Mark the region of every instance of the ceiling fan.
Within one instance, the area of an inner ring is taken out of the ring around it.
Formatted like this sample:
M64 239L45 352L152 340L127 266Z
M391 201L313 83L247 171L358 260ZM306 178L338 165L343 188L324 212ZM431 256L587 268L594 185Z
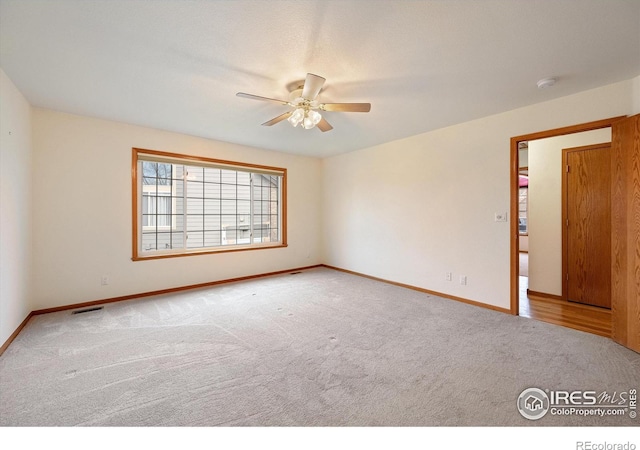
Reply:
M289 101L275 99L239 92L236 95L240 97L257 100L272 102L292 107L293 109L278 116L262 124L264 126L271 126L286 119L295 127L299 125L306 129L310 129L316 126L323 132L329 131L333 128L322 116L318 111L355 112L369 112L371 107L370 103L320 103L317 98L326 80L320 76L308 73L302 85L296 85L294 89L290 92Z

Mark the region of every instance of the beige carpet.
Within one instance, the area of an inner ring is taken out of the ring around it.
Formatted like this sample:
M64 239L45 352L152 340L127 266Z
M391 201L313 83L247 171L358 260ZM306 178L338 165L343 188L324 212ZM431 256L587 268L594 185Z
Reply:
M638 421L619 417L561 417L548 415L536 422L522 418L516 408L516 399L525 388L624 391L640 387L640 356L602 337L492 311L320 267L294 275L275 276L178 294L105 305L102 311L73 315L68 311L34 317L0 359L0 425L7 426L327 426L544 425L638 425Z

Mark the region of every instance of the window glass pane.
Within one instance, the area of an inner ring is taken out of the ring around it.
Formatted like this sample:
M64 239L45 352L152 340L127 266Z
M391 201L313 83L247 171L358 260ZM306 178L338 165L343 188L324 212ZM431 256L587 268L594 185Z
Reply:
M237 203L237 214L242 215L249 215L250 213L250 208L251 202L248 200L238 200Z
M250 236L250 231L248 227L240 226L237 230L236 240L236 244L249 244L251 235Z
M156 236L157 236L157 249L159 250L163 250L170 249L171 247L171 233L167 232L158 232Z
M222 209L222 213L227 215L232 214L236 214L237 210L237 204L236 200L223 200L221 201Z
M156 216L157 218L157 226L160 227L170 227L171 225L171 215L161 214L160 214Z
M224 170L221 170L221 182L224 183L232 184L236 184L236 176L237 172L236 171L226 170L222 169Z
M157 163L157 176L159 185L170 185L172 176L172 164Z
M148 227L155 226L156 222L156 217L155 215L143 214L142 217L142 226L144 227Z
M143 178L143 184L148 185L170 185L172 176L172 164L149 162L143 162L142 166Z
M175 214L183 214L184 212L184 201L183 197L179 196L181 197L172 197L172 212Z
M204 233L204 245L205 247L216 246L220 246L221 244L221 232L219 231L208 231Z
M238 218L234 215L223 215L222 218L222 229L226 229L235 228L236 226L236 218Z
M219 215L205 215L204 218L204 229L207 230L212 231L210 230L215 230L219 231L221 228L221 216Z
M219 214L221 210L221 201L217 199L205 199L204 202L204 213L207 214Z
M270 182L270 179L268 175L262 174L256 174L257 181L256 185L259 186L268 186Z
M177 214L172 216L172 226L174 231L182 231L184 226L184 216L181 214Z
M223 245L229 245L236 244L237 234L237 228L236 221L237 217L234 215L223 215L222 219Z
M156 198L157 206L157 214L170 214L172 211L172 198L167 195L160 195Z
M204 185L202 182L192 181L187 181L187 197L194 198L203 198L204 196Z
M140 160L138 164L139 170L135 172L140 201L137 219L141 225L138 236L140 250L149 252L177 249L215 248L224 245L244 245L277 239L278 235L280 177L239 170ZM253 241L251 235L253 229Z
M187 238L187 248L199 248L203 247L203 232L195 232L193 233L188 233Z
M204 229L204 215L193 215L193 214L187 216L187 231L200 231Z
M184 233L181 231L177 232L172 232L171 234L172 244L172 248L182 248L183 246Z
M260 228L262 223L264 223L264 216L263 216L260 214L254 214L253 219L253 223L254 229Z
M205 198L213 198L217 199L221 198L221 186L220 184L212 183L204 183L204 194Z
M200 198L201 199L195 198L187 198L187 214L202 214L204 209L204 200Z
M206 182L210 182L219 183L221 180L221 170L219 169L209 168L205 168L204 171L204 181Z
M249 186L250 184L251 178L251 174L248 172L238 171L237 174L237 184Z
M222 186L221 184L221 191L222 195L221 198L226 199L235 199L236 197L236 185L223 184Z
M186 179L189 181L193 181L200 182L204 181L204 168L202 167L185 166L186 175Z
M237 225L238 229L240 229L244 231L250 231L250 216L241 215L237 215Z
M253 189L253 198L256 202L257 201L261 200L262 196L262 188L259 186L255 186L254 184Z
M149 201L149 195L145 194L143 194L142 199L141 211L144 213L148 213L150 212L149 209L150 208Z
M145 161L142 162L142 167L143 177L156 178L157 176L157 163Z
M143 232L142 237L142 249L145 250L155 250L157 249L156 244L156 233L149 233Z
M251 196L251 190L249 186L239 185L237 187L237 198L239 199L250 200Z

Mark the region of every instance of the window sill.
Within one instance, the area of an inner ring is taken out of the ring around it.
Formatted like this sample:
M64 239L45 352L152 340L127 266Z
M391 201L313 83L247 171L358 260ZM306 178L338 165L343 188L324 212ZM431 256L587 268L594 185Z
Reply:
M137 254L132 257L132 261L139 261L171 258L191 256L202 255L209 255L213 254L246 251L281 248L289 246L285 243L277 243L273 244L266 244L258 245L258 244L243 246L226 247L214 249L196 249L189 251L143 254Z

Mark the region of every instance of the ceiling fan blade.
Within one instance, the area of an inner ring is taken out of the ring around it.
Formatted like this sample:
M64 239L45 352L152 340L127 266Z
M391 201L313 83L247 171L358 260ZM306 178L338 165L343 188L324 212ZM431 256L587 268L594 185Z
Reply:
M301 96L305 99L312 101L316 98L323 86L325 81L325 78L309 73L308 73L306 77Z
M284 105L288 105L290 103L289 102L281 100L264 97L245 93L241 92L237 92L236 96L249 99L256 100L273 102Z
M279 122L288 118L292 113L292 111L289 111L274 118L262 124L264 126L271 126Z
M326 121L323 117L317 125L318 128L323 132L329 131L334 128Z
M371 108L371 103L325 103L320 105L320 109L326 111L354 112L369 112Z

